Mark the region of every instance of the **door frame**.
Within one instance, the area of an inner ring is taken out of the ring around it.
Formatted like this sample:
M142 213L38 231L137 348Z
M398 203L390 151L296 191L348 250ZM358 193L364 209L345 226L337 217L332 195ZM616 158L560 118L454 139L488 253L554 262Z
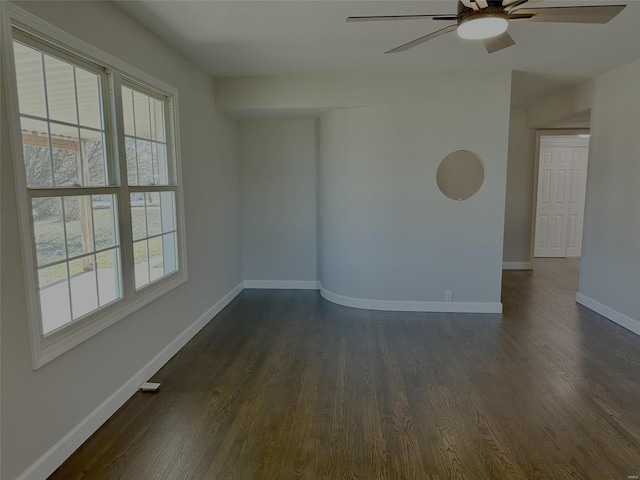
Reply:
M536 129L536 135L533 182L532 203L532 207L530 245L529 262L532 270L534 267L535 240L536 232L537 206L538 194L539 164L541 137L546 136L563 136L583 134L590 134L590 128L577 128L575 129Z

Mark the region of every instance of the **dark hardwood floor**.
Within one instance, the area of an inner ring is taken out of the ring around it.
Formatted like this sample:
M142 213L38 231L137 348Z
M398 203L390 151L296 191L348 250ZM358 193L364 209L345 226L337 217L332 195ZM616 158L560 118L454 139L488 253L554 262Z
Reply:
M640 338L576 303L578 262L561 259L539 259L534 272L514 271L504 273L504 315L387 313L344 308L325 301L314 291L245 290L153 378L163 385L160 394L136 394L50 478L55 479L366 479L623 479L640 474Z

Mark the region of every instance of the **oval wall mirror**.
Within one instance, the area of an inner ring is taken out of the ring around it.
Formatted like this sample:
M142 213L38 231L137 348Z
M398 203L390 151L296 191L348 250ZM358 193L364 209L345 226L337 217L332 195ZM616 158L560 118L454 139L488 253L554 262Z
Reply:
M437 183L439 188L443 194L452 199L461 201L469 198L475 194L483 184L484 178L484 168L482 163L478 156L472 152L464 150L460 150L451 153L444 158L440 164L437 171Z

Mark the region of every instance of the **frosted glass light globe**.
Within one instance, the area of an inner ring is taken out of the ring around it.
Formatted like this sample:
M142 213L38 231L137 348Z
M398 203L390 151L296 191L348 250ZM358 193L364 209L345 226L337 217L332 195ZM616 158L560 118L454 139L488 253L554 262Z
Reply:
M460 37L464 39L474 40L485 39L497 36L505 32L508 27L508 20L503 16L486 15L484 16L476 16L462 22L458 27L457 32Z

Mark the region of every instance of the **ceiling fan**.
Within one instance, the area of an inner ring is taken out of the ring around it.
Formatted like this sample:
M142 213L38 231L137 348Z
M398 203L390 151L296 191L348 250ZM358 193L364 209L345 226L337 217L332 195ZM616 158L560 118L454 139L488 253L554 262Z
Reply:
M458 0L458 14L422 15L366 16L348 17L346 22L356 22L425 19L457 22L386 52L391 53L402 52L449 32L456 31L461 38L472 40L483 40L488 53L493 53L516 44L507 31L509 22L547 22L601 24L607 23L620 13L627 5L601 5L527 8L525 4L540 0Z

